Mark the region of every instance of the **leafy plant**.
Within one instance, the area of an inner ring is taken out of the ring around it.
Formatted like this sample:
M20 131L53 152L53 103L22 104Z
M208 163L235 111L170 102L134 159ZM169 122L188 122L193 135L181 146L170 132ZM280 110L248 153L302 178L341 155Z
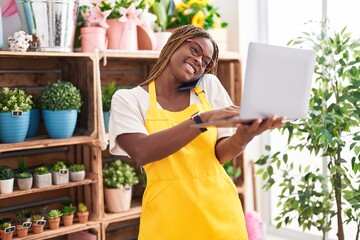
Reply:
M70 167L70 171L75 172L84 171L85 169L85 165L83 164L72 164Z
M59 110L76 110L80 111L82 104L81 96L80 94L80 90L70 82L67 82L59 80L56 82L47 84L44 89L40 96L40 104L42 109L54 111Z
M78 212L87 212L88 210L87 205L84 203L79 203L78 206Z
M168 26L170 19L174 14L175 8L175 4L173 0L155 0L155 2L150 6L149 11L150 12L154 14L157 18L155 22L157 26L153 27L155 32L160 32L165 31L168 27Z
M35 173L39 175L41 175L49 173L49 171L48 167L44 166L40 166L40 167L35 168Z
M311 47L317 52L315 71L316 80L312 89L309 109L308 118L287 124L280 132L288 137L288 151L279 151L262 156L256 163L262 166L257 172L266 182L264 188L269 189L276 183L281 189L278 206L282 206L282 210L276 219L278 227L289 224L296 219L298 223L304 230L314 227L323 232L323 240L332 228L332 219L336 216L337 228L337 235L339 240L345 240L343 224L353 222L357 224L357 240L360 233L360 186L358 180L360 176L360 132L356 130L360 124L360 77L360 60L359 41L351 39L351 35L345 28L339 32L333 32L328 27L327 22L323 22L321 33L311 32L305 32L303 36L291 41L290 45ZM327 174L323 174L324 169L318 167L314 169L315 162L308 166L296 166L299 159L291 160L288 155L289 151L299 151L308 150L312 155L327 161ZM350 159L345 159L345 152L350 155ZM266 150L271 151L268 145ZM346 219L342 219L345 213Z
M61 211L64 216L68 216L74 214L76 210L76 208L71 206L71 205L69 206L64 206L62 210L63 211Z
M3 230L11 226L11 222L6 222L2 223L1 227Z
M63 214L60 210L56 209L53 209L49 212L48 217L50 219L55 219L60 218Z
M7 167L3 167L5 168L0 169L0 180L6 180L14 178L14 172L11 168Z
M31 220L32 214L33 213L29 210L27 209L22 209L18 211L15 215L16 221L17 219L17 224L21 225L23 222L27 222Z
M19 156L18 161L17 173L21 173L29 171L28 170L26 162L26 159L24 157L20 157Z
M66 165L63 161L58 161L53 165L52 170L52 171L56 171L57 172L62 169L68 169Z
M225 163L224 162L223 166L226 172L231 178L233 180L234 180L240 176L241 174L241 168L239 167L235 168L234 166L233 168L232 161L229 161Z
M0 218L0 225L2 229L4 229L10 226L11 226L11 218L5 217L4 218Z
M19 179L25 179L33 177L32 176L32 174L28 172L21 172L23 173L16 174L16 178Z
M115 82L113 82L107 85L102 87L102 103L103 111L105 112L110 111L111 107L111 103L112 97L117 90L121 88L120 86L115 85Z
M16 88L12 90L7 87L3 87L1 92L0 93L0 112L25 111L24 112L31 110L32 100L32 96L31 95L27 95L25 91L20 89Z
M32 215L31 220L34 224L35 223L40 220L44 220L44 217L38 214L34 214L36 215Z
M226 22L222 22L217 8L213 6L207 1L182 0L176 4L176 9L174 15L171 19L169 26L169 28L174 28L185 25L190 24L202 28L206 30L210 28L224 28L229 24Z
M114 161L109 163L105 163L104 165L103 172L103 183L106 188L121 188L125 186L132 186L138 183L140 179L136 176L135 169L128 164L124 163L120 160L116 160Z

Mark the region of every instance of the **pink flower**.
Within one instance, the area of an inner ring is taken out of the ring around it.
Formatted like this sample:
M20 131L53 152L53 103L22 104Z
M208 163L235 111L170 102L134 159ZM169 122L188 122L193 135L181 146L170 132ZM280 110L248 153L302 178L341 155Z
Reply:
M111 11L112 10L108 10L103 12L102 13L99 7L95 6L90 9L90 11L83 14L84 19L88 20L87 21L86 26L100 26L104 28L109 28L109 26L106 22L107 17L110 15Z
M135 3L132 3L127 9L123 7L120 7L120 12L122 15L122 17L118 20L121 22L127 23L125 22L133 23L137 25L141 25L142 24L139 18L138 17L142 12L142 10L140 9L136 9Z

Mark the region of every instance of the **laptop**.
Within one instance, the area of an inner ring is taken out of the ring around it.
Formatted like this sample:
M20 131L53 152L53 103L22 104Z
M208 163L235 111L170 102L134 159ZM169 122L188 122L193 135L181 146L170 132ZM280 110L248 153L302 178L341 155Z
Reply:
M216 121L193 125L193 127L207 127L211 126L220 127L232 127L239 123L248 124L257 119L266 119L272 114L286 117L286 121L292 121L307 117L308 108L315 62L316 58L316 52L312 50L287 47L251 42L249 45L243 90L239 116L231 118Z

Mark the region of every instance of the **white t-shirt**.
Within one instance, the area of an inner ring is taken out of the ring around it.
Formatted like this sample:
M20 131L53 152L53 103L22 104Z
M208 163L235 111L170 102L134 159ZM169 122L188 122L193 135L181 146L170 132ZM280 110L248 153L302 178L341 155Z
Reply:
M125 133L141 133L149 135L145 125L146 114L149 107L149 94L142 87L138 86L131 89L120 89L113 95L111 105L111 111L109 125L109 133L110 153L114 155L120 155L129 156L116 142L116 137ZM233 104L228 94L217 77L211 74L205 74L203 78L200 82L200 86L204 91L207 99L214 109L224 108ZM218 128L218 139L224 137L230 136L234 133L234 128ZM190 96L190 104L200 103L200 100L192 90ZM159 103L157 108L162 109Z

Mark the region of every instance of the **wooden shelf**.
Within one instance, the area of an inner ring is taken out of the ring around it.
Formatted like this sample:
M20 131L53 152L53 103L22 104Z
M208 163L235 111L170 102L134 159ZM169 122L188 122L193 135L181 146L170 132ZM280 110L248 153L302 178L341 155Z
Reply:
M96 182L96 180L86 179L82 180L84 181L75 182L71 182L64 184L57 185L53 185L48 187L40 188L32 188L28 190L15 190L11 193L6 193L0 194L0 200L3 199L13 197L25 196L24 195L37 193L49 191L57 190L61 189L70 188L78 186L86 185L91 184Z
M119 213L105 213L105 215L102 222L106 224L112 223L115 222L124 221L139 218L141 214L141 201L139 200L133 200L131 204L131 206L130 210L125 212Z

